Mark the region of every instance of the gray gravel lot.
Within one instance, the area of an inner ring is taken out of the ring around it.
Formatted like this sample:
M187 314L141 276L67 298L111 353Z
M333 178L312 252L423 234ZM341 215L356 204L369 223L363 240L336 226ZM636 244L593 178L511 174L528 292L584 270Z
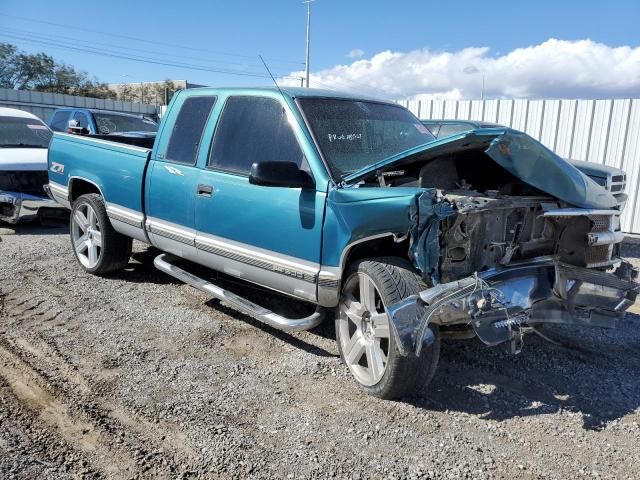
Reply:
M156 252L139 244L127 271L104 279L84 274L73 259L65 230L28 226L0 231L0 478L404 478L639 478L640 470L640 316L630 314L617 330L585 330L568 346L556 346L530 336L518 357L484 347L478 340L443 343L440 367L433 382L415 398L399 402L381 401L361 394L338 358L331 324L310 332L286 334L261 325L154 270L151 262ZM300 308L263 291L241 287L248 295L289 308ZM640 246L629 246L625 252L639 262Z

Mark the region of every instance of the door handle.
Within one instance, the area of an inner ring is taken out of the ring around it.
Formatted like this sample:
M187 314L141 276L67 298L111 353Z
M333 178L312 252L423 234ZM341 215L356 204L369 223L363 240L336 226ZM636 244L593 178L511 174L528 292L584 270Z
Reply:
M213 187L209 185L199 184L197 188L197 195L201 197L211 197L213 193Z

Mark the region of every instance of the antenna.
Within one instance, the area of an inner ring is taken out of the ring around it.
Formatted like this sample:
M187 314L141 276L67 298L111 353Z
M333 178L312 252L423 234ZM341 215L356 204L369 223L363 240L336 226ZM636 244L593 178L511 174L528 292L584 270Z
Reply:
M261 55L259 55L259 57L264 66L272 80L275 85L280 93L283 97L284 99L284 95L278 84L269 68Z

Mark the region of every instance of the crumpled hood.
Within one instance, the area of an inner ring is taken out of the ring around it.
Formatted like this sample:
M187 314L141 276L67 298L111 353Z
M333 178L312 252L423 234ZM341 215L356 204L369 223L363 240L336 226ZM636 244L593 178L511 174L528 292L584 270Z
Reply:
M0 148L0 172L5 171L48 171L47 158L48 148Z
M617 208L618 203L614 196L581 172L575 167L536 140L524 133L507 128L489 128L466 132L434 141L400 153L369 166L344 178L346 182L356 181L380 168L397 163L403 163L412 159L426 160L445 155L453 155L462 151L480 150L513 175L528 184L554 197L580 208L589 208L610 209Z
M574 166L526 134L517 131L509 130L493 140L485 153L513 175L540 190L577 207L611 209L616 208L618 203L614 196L581 172Z

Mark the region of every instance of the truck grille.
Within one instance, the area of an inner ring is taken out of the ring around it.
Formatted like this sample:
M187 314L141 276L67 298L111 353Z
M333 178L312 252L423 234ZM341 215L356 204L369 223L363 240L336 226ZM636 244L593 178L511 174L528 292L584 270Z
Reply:
M605 178L598 176L590 176L590 178L603 187L612 193L621 193L625 191L626 187L626 175L613 175Z
M48 175L47 171L0 171L0 190L24 193L34 195L45 195L44 185L48 183Z
M591 232L602 232L610 230L611 222L611 216L599 215L601 216L594 216L590 217L592 222Z

